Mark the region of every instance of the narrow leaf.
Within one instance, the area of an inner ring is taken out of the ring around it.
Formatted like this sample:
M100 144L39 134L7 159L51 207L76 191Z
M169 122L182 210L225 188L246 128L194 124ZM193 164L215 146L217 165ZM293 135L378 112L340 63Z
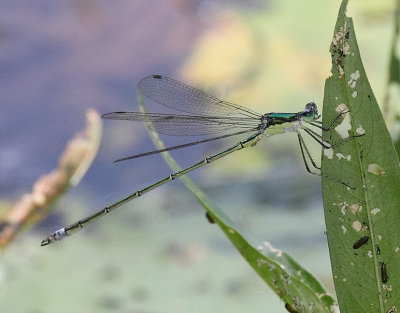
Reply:
M391 45L390 51L389 62L389 68L386 87L385 94L383 102L383 110L385 113L385 117L390 117L388 116L390 109L390 107L396 105L396 99L394 99L395 94L393 89L397 89L400 88L400 65L399 52L398 44L400 40L400 0L396 0L396 7L394 13L394 28Z
M325 126L329 125L340 112L350 111L340 117L336 126L330 131L323 133L324 139L332 144L334 148L324 151L322 159L322 181L324 206L329 248L336 291L341 312L397 312L400 308L400 250L399 246L400 228L400 172L398 159L380 110L365 73L357 43L352 19L346 16L346 11L348 0L344 0L340 9L330 50L332 58L332 76L326 80L324 97L323 122ZM344 181L350 188L337 181Z
M400 21L400 0L396 0L396 7L394 13L394 28L390 51L388 75L383 102L383 110L385 119L392 127L391 127L394 133L395 141L395 148L399 156L400 152L400 133L397 127L393 127L393 122L397 126L400 122L400 104L399 100L400 88Z

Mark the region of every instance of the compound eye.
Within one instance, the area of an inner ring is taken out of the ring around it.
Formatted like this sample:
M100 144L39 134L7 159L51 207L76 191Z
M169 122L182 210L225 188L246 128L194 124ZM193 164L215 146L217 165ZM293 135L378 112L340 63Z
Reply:
M306 105L306 110L311 111L316 111L317 109L317 107L315 103L313 102L311 102Z

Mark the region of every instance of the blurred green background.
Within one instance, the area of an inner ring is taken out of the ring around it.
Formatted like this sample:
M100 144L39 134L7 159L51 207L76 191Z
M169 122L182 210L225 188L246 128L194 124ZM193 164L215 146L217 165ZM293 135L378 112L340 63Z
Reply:
M298 112L310 101L322 104L324 83L330 72L329 47L340 1L268 1L178 0L118 1L72 0L66 1L27 0L0 2L0 84L1 104L0 127L0 183L1 205L4 212L25 193L29 192L38 177L54 168L65 144L74 133L84 127L84 110L92 106L101 113L137 110L135 85L142 77L152 74L163 74L205 90L223 99L246 106L259 112ZM206 222L203 209L178 180L126 205L119 210L63 242L42 248L39 243L48 233L73 222L169 174L170 170L159 155L112 165L113 159L154 149L143 125L127 122L105 121L102 146L96 159L81 183L69 192L57 203L51 216L33 229L24 233L2 253L0 263L0 312L48 313L79 312L167 313L178 312L286 312L284 305L250 268L217 227ZM190 175L256 242L268 241L292 255L333 293L328 251L325 236L320 184L320 178L306 173L295 136L289 134L262 141L256 148L236 153ZM364 64L377 99L381 101L386 80L394 1L355 0L350 2L348 14L353 17ZM232 144L229 140L172 153L183 166L187 166ZM190 138L165 138L168 145L189 142ZM149 102L150 111L171 112ZM318 157L319 146L312 153Z

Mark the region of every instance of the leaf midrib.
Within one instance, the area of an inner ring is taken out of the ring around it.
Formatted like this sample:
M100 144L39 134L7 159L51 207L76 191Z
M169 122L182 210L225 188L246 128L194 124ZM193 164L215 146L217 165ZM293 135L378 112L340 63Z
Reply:
M366 207L369 229L369 236L371 241L373 258L375 271L375 275L377 284L378 297L380 306L381 313L385 313L382 293L380 281L379 264L377 256L376 247L377 246L375 241L374 234L373 222L371 213L372 205L369 198L368 193L368 187L366 181L366 174L360 157L361 153L359 146L356 144L355 146L357 153L359 165L362 181L362 188L366 205ZM349 104L351 100L348 94L348 92L346 92L346 100ZM347 76L345 72L344 77L345 78L344 83L346 84L347 80L346 78ZM353 130L354 128L353 119L351 119ZM364 97L361 103L363 106ZM374 135L371 131L371 136L375 136ZM350 18L346 16L346 20ZM350 25L353 25L352 21ZM348 88L346 85L346 91Z

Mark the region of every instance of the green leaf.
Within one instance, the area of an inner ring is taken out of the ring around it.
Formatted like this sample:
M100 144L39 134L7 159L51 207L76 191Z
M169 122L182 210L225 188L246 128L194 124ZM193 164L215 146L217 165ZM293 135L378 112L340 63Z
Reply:
M393 123L397 125L400 123L400 105L399 101L400 87L400 48L400 0L397 0L394 15L394 30L391 44L388 75L383 102L383 109L385 120L391 124ZM400 154L400 134L399 129L392 126L393 131L397 138L395 142L395 148L399 156Z
M286 304L289 310L291 309L297 312L335 312L337 305L335 301L314 277L297 263L287 254L279 249L275 249L270 243L266 242L259 246L253 245L245 237L237 224L233 221L220 209L187 177L183 176L181 178L185 185L194 195L205 209L211 221L216 223L246 260L259 275ZM176 172L181 170L179 166L169 154L164 152L163 156L172 169ZM158 149L166 148L156 133L149 131L151 137ZM138 91L138 101L142 112L146 112L142 98Z
M346 9L348 0L344 0L340 9L330 50L332 57L332 76L327 79L325 86L323 117L323 125L329 125L339 113L348 109L350 112L339 118L337 127L323 134L323 139L333 144L333 148L324 151L322 159L322 189L329 248L336 291L341 312L397 312L400 308L400 250L399 246L400 212L400 176L399 161L378 105L367 78L359 52L352 19L346 16ZM338 180L345 182L351 189L338 182Z

